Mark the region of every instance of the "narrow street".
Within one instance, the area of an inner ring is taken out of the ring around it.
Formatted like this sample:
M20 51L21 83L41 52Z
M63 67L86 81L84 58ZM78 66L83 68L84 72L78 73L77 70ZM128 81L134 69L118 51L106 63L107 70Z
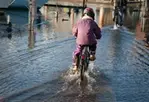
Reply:
M127 28L127 25L124 26L115 30L113 28L113 24L106 24L102 29L102 38L98 42L96 56L97 58L95 62L91 62L89 68L89 72L86 73L86 79L83 83L79 84L80 80L78 75L74 75L70 73L72 61L72 53L75 48L75 38L71 34L71 23L68 15L64 13L60 14L59 22L55 24L55 19L51 19L50 17L53 16L52 11L47 13L52 14L48 17L49 23L43 24L40 29L37 30L36 35L36 43L34 49L27 49L28 39L27 32L25 31L20 34L13 35L11 40L6 37L0 37L0 42L0 102L148 102L149 98L149 49L144 46L144 41L136 39L135 30L135 26L133 29L129 29L130 25ZM110 8L106 8L105 14L109 15L111 14ZM76 15L75 13L75 18L74 22L79 18L80 14ZM108 19L109 16L105 16L105 21L113 22ZM62 18L68 19L68 21L61 21ZM139 21L135 20L132 25L137 23ZM98 13L96 13L96 18L99 18ZM64 11L69 11L65 7ZM126 19L129 20L128 14ZM12 11L7 11L8 14ZM21 12L19 11L13 11L16 12ZM50 10L55 10L51 8ZM140 18L135 16L136 18Z

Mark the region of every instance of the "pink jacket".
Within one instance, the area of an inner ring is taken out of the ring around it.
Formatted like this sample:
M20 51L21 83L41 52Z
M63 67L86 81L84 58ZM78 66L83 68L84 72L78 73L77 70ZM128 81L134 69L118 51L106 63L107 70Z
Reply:
M88 16L85 16L77 22L74 26L72 30L73 35L76 36L76 43L80 45L90 45L95 44L97 43L96 39L100 39L101 37L101 31L100 29L94 20Z

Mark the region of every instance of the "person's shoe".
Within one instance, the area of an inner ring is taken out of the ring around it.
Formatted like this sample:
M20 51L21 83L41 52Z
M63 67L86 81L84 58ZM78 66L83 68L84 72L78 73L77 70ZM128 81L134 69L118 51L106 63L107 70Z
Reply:
M73 69L73 74L78 73L78 67L75 65L74 64L72 71Z
M149 47L149 44L146 43L145 46L148 47Z
M95 55L90 55L90 61L94 61L96 59Z

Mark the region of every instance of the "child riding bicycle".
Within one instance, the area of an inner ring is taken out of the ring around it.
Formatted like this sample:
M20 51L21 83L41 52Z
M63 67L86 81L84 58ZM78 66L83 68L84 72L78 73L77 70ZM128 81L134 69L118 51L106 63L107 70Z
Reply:
M77 60L79 55L82 50L84 45L89 45L90 53L90 60L93 61L97 58L95 58L96 46L97 42L96 39L100 39L101 37L101 31L97 24L94 20L94 16L95 16L94 12L92 8L86 8L83 13L83 17L79 20L78 21L73 27L72 32L73 34L76 38L76 48L73 53L73 70L76 71L78 70L77 65Z

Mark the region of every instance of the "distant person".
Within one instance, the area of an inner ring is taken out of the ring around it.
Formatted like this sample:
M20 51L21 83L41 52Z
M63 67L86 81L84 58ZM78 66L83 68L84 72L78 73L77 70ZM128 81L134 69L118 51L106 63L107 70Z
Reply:
M41 26L41 17L42 15L39 9L40 9L38 6L37 11L37 16L36 23L39 30Z
M69 8L69 11L67 13L70 18L71 12L71 8Z
M12 23L10 22L9 21L8 26L6 30L8 34L8 38L11 39L12 37Z
M145 33L145 37L144 35L145 41L145 46L149 47L149 11L148 13L149 9L147 8L145 9L143 9L142 12L141 23L141 27L142 25L141 31Z
M113 13L113 21L115 22L116 26L122 26L123 24L124 15L122 9L121 9L117 6L115 6Z
M117 26L118 23L116 19L116 18L118 15L118 8L119 7L115 6L113 12L113 20L116 24Z
M74 10L77 16L79 13L79 8L75 8Z
M101 37L101 31L97 24L94 20L94 16L95 16L94 12L92 8L85 8L84 12L83 13L83 17L79 20L78 21L74 26L72 30L73 35L76 37L76 48L74 52L73 53L73 70L76 71L78 70L77 65L77 61L78 57L82 50L84 46L85 45L89 45L90 53L90 60L93 61L97 58L95 56L97 41L96 39L100 39Z
M147 33L145 34L146 42L145 46L148 47L149 47L149 33Z

